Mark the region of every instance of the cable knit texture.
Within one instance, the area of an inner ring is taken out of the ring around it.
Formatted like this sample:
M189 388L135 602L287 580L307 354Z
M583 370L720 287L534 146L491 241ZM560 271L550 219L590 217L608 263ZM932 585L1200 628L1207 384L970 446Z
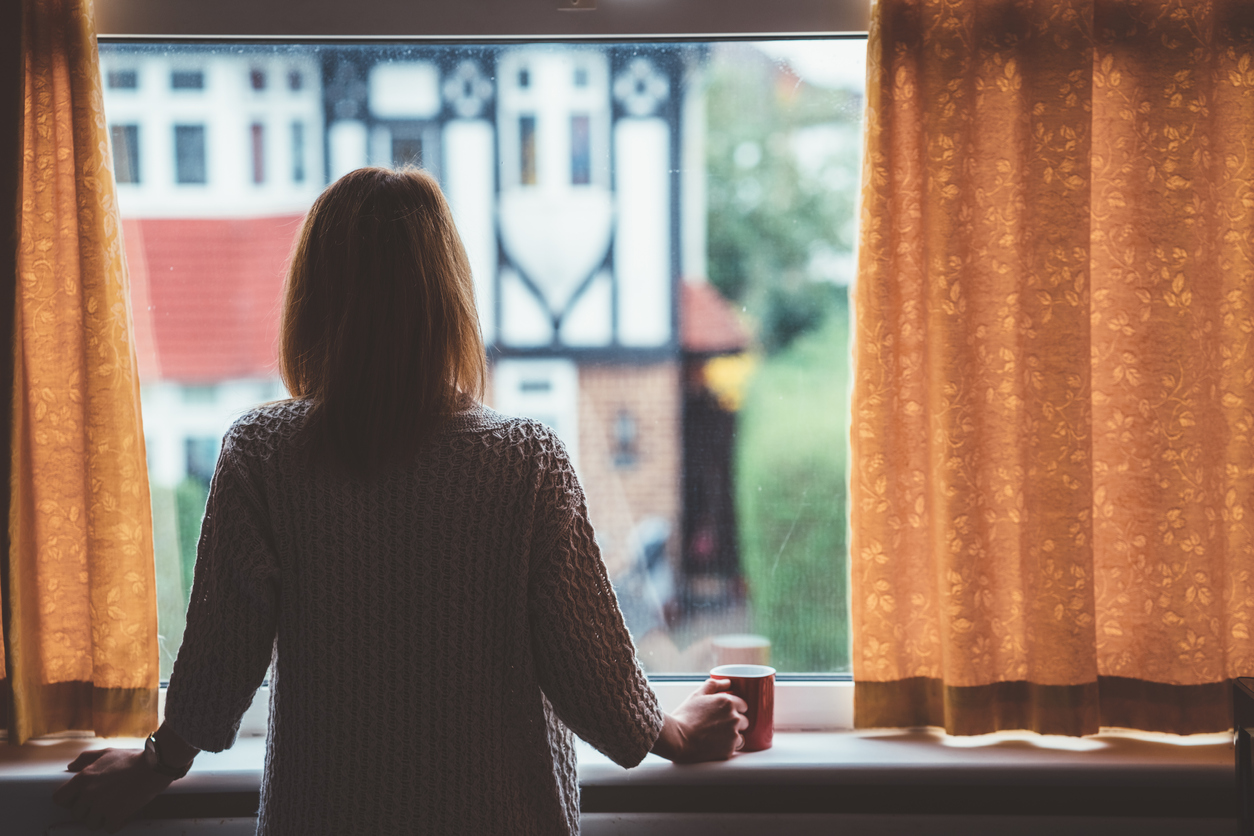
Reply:
M203 524L185 636L170 680L165 719L182 738L205 751L231 747L243 715L273 660L270 725L258 828L259 834L577 834L579 802L571 729L622 766L634 766L651 750L664 717L638 663L589 524L583 494L564 448L553 432L535 421L508 418L478 405L458 414L416 460L365 481L311 465L301 442L308 404L288 400L256 409L234 424L224 441Z

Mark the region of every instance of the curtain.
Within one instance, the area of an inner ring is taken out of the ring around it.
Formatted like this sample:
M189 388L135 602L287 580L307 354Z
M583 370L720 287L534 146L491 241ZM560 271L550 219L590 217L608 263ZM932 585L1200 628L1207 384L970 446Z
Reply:
M102 97L91 0L25 0L23 39L24 109L21 124L17 265L13 343L14 353L5 639L7 687L11 695L10 738L19 743L38 735L69 729L91 730L102 736L147 734L156 724L158 673L156 609L150 508L125 266Z
M962 735L1017 728L1078 736L1109 725L1184 734L1229 729L1228 680L1254 673L1254 74L1254 20L1248 0L878 0L872 18L856 328L851 482L855 722L859 727L936 725Z

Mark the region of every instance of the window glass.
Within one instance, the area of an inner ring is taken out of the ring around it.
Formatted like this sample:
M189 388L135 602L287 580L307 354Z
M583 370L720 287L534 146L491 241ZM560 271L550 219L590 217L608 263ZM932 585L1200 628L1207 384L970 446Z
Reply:
M300 122L292 122L291 128L292 181L298 184L303 183L305 179L305 151L304 124Z
M562 436L576 464L605 561L643 661L651 673L699 673L720 662L764 660L787 672L848 672L846 504L848 336L862 109L863 40L781 42L456 45L101 44L104 72L170 79L172 84L105 89L128 258L154 514L164 677L178 647L208 482L224 430L247 409L285 394L276 373L277 316L285 263L302 216L327 183L358 166L420 164L435 173L448 196L474 272L481 324L491 354L490 406L545 421ZM277 90L259 97L272 70Z
M206 437L188 437L185 442L187 475L189 479L193 479L207 486L212 477L219 446L219 439L212 436Z
M171 87L176 90L200 90L204 88L204 73L199 71L175 70L171 74Z
M110 126L110 140L113 152L114 171L116 182L120 184L136 184L140 182L138 125L130 124L115 124Z
M591 183L591 139L590 135L591 125L590 117L586 114L572 114L571 119L571 185L585 185Z
M535 185L537 181L536 168L536 118L531 115L525 115L519 118L520 166L519 180L522 185Z
M420 129L412 129L408 131L398 128L391 133L391 151L387 159L389 164L395 167L412 166L423 166L424 160L422 135Z
M265 126L261 123L253 123L250 127L252 155L252 181L255 185L264 183L266 178L265 155Z
M202 184L206 182L205 125L175 125L174 129L175 171L175 181L180 184Z
M107 85L109 89L134 90L138 88L138 79L136 71L132 70L119 69L107 72Z

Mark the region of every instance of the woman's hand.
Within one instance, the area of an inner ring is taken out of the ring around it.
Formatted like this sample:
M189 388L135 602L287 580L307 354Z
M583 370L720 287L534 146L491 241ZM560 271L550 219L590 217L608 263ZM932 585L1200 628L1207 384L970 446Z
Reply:
M66 769L78 773L52 795L54 803L70 809L75 819L92 828L104 828L114 833L146 804L170 785L174 779L158 774L145 763L143 750L108 749L84 751Z
M748 706L744 700L728 692L731 686L730 680L710 678L681 704L673 714L666 715L663 729L653 748L653 752L676 763L688 763L729 759L743 744L742 731L748 728L748 720L745 716Z

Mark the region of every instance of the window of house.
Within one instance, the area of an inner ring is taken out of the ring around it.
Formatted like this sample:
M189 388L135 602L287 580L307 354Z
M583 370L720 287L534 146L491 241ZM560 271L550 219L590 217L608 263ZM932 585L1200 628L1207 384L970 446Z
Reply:
M204 89L204 75L203 71L176 70L171 73L171 87L175 90L200 90Z
M175 181L180 184L203 184L207 182L205 137L206 129L204 125L174 125Z
M402 133L398 131L392 133L390 161L394 167L415 166L422 166L424 162L423 141L420 131L416 130L412 132Z
M265 155L265 129L263 124L254 122L250 127L252 166L252 183L257 184L263 184L266 178Z
M292 123L290 127L292 167L292 182L299 184L305 182L305 137L304 124L298 121Z
M544 420L562 436L576 464L620 603L650 674L696 674L723 660L766 659L784 672L831 676L849 671L845 532L849 281L852 275L864 52L863 41L737 41L594 43L193 44L105 43L102 60L201 61L208 72L275 59L297 67L303 83L288 85L301 118L289 118L291 177L259 180L254 197L221 189L209 211L176 191L123 200L124 223L143 228L126 246L144 248L148 315L137 317L136 330L149 329L152 358L140 360L155 509L169 508L159 565L186 566L193 463L190 428L213 425L217 440L239 412L282 391L274 375L273 341L284 262L301 216L326 183L359 165L416 161L436 172L450 200L474 271L481 323L493 357L489 402L498 409ZM213 404L173 403L161 389L181 372L221 381ZM227 99L200 126L201 171L206 127L239 119ZM207 253L236 252L229 275ZM161 609L167 623L177 618L185 598ZM248 171L249 161L223 155L222 164ZM167 580L162 596L186 595L184 587Z
M571 185L588 185L591 181L591 118L586 114L572 114L570 126L571 140Z
M625 468L635 465L638 457L638 427L635 417L631 411L621 408L615 415L613 427L614 450L613 461L616 467Z
M138 88L138 74L136 70L130 69L121 69L108 72L106 81L108 88L119 90L134 90Z
M113 152L114 171L116 182L120 184L138 184L140 180L139 126L132 124L115 124L110 126L110 140Z
M188 477L207 485L212 477L221 440L213 436L202 436L185 438L186 471Z
M537 181L536 138L536 117L531 115L524 115L519 118L519 157L520 161L519 182L523 185L535 185Z
M203 405L215 403L219 395L217 384L188 384L181 387L182 402L189 405Z

